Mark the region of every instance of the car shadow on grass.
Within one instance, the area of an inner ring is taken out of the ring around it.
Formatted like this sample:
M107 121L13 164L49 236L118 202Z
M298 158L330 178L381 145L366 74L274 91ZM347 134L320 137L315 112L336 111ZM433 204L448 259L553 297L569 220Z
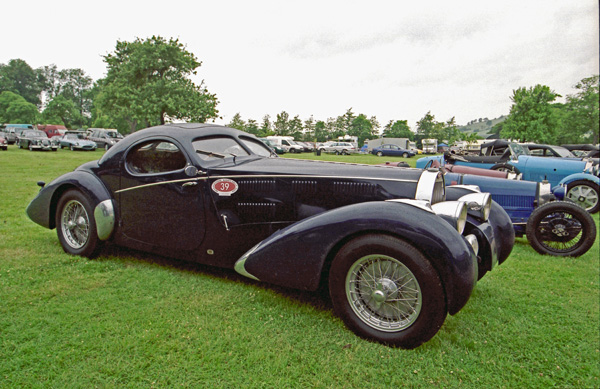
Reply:
M301 304L306 304L320 310L333 311L327 286L327 275L324 275L320 287L315 291L305 291L296 289L292 289L259 281L255 281L239 274L232 269L216 267L202 264L194 262L171 258L119 246L112 244L106 244L101 250L98 256L91 260L100 262L109 261L119 261L125 263L129 263L148 264L158 266L159 268L172 269L188 273L209 276L237 283L256 286L270 291L281 297L291 300Z

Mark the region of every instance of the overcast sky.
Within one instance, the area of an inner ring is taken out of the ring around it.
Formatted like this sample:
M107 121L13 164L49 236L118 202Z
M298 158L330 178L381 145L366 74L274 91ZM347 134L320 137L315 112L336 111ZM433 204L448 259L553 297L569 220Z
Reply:
M239 112L244 120L255 119L260 123L266 113L273 119L283 110L304 120L312 115L317 121L342 115L350 108L357 114L376 116L382 127L390 120L407 120L412 129L429 110L439 122L455 117L458 125L482 117L495 118L509 113L513 89L544 84L563 96L575 93L573 86L582 79L599 73L599 19L598 0L521 0L483 1L479 0L383 1L282 1L251 0L247 1L109 0L98 2L30 0L3 2L0 44L0 63L6 64L11 59L21 58L34 68L54 64L60 69L81 68L95 80L105 76L106 68L102 56L114 51L116 42L159 35L165 38L178 38L202 63L194 82L204 81L209 91L217 95L222 123L228 123L233 115Z

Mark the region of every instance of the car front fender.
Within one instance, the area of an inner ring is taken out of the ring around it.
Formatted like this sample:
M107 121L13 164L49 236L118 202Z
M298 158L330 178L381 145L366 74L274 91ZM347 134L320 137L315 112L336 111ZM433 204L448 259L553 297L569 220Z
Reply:
M100 240L105 240L109 238L114 228L114 205L111 194L100 179L88 171L82 170L77 170L61 176L42 188L36 197L31 201L26 210L28 217L36 223L46 228L52 229L55 228L55 215L57 211L57 205L60 198L67 190L75 188L79 190L89 198L96 208L94 212Z
M577 180L587 180L592 182L596 184L596 185L600 185L600 178L592 174L586 173L576 173L568 176L564 178L559 182L558 186L566 186L572 182L576 181Z
M355 237L372 233L393 235L411 244L425 255L436 269L444 285L450 313L455 313L466 304L476 283L478 271L475 254L467 242L451 225L435 214L407 203L387 202L368 202L346 206L328 211L300 221L277 232L257 245L238 260L235 267L239 273L254 279L297 289L316 290L319 286L323 274L328 272L329 263L341 247Z

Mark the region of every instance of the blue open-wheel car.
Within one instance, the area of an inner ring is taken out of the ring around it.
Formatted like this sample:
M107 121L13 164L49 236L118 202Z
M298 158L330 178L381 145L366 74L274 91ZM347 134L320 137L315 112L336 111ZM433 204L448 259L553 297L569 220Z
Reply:
M446 154L421 158L417 160L416 167L424 168L435 161L442 165L448 163L458 166L468 166L494 170L513 172L520 175L522 180L538 182L549 182L555 192L562 191L564 199L580 205L591 213L596 213L600 208L600 192L599 188L600 182L599 173L600 169L597 159L585 159L577 160L565 158L540 157L530 155L528 149L522 145L502 140L498 140L482 145L481 155L458 155Z

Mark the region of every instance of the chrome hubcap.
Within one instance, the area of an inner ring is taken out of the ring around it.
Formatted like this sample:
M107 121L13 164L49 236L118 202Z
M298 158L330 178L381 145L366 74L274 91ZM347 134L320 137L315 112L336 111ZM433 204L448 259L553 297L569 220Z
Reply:
M598 194L593 188L586 185L579 185L574 187L569 190L566 197L570 200L576 203L588 211L598 204Z
M346 294L351 307L358 317L366 324L378 330L388 332L395 332L403 330L411 326L419 316L422 302L422 294L418 281L412 272L403 264L394 258L383 255L370 255L361 258L355 262L349 270L346 279Z
M89 217L83 205L79 202L75 200L71 200L64 206L61 216L61 230L67 244L73 248L78 249L84 246L88 239L89 233Z

